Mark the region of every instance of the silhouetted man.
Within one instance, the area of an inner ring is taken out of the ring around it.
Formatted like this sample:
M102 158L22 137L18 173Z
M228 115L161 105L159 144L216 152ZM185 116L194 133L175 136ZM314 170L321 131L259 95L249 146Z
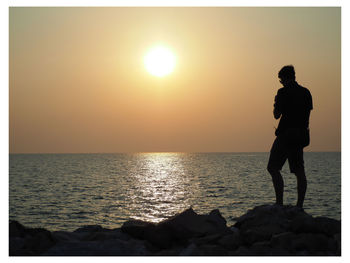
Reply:
M279 89L275 98L274 108L273 112L275 119L280 119L278 127L275 132L276 138L273 144L270 152L270 156L267 169L271 175L276 196L276 204L283 205L283 199L284 183L280 172L286 160L288 159L290 172L295 174L297 179L297 187L298 195L297 206L302 208L307 187L307 182L305 174L303 155L303 148L309 145L309 122L310 112L313 108L312 97L309 90L299 85L295 80L295 75L294 66L285 66L279 71L278 76L283 87Z

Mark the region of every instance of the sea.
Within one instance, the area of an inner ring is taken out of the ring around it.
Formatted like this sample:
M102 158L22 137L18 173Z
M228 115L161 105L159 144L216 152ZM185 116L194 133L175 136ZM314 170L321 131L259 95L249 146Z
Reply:
M9 154L9 219L18 221L28 227L42 227L52 231L64 230L71 231L86 225L98 225L111 229L121 227L124 222L130 219L137 219L156 223L175 215L191 207L196 213L205 214L218 208L230 227L234 224L236 218L258 205L274 204L275 198L271 177L266 170L269 153L134 153L132 154ZM308 186L303 209L313 216L324 216L341 220L341 152L305 152L304 157ZM295 205L297 197L296 180L295 175L290 173L287 161L282 171L285 184L284 203L288 205Z

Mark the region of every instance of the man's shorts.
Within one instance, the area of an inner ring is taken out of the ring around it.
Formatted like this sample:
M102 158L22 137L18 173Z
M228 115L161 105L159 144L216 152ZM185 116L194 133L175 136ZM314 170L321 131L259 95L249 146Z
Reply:
M271 149L270 154L268 165L268 170L276 170L280 171L288 158L290 173L295 173L298 171L304 171L303 148L302 146L298 145L290 145L286 137L283 133L282 135L277 136L273 144Z

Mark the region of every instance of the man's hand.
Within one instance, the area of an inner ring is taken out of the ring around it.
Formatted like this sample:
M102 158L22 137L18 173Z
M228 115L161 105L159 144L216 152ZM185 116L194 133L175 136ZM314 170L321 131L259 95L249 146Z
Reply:
M281 111L280 113L275 107L273 113L274 114L274 118L277 119L279 119L281 115Z

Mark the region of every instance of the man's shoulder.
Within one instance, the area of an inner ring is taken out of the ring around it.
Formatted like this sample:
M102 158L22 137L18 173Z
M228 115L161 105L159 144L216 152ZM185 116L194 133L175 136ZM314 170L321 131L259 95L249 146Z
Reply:
M311 93L308 88L305 87L300 85L299 83L298 86L306 93L312 94Z
M284 87L282 87L278 89L277 93L280 94L284 93L286 90L286 88Z

